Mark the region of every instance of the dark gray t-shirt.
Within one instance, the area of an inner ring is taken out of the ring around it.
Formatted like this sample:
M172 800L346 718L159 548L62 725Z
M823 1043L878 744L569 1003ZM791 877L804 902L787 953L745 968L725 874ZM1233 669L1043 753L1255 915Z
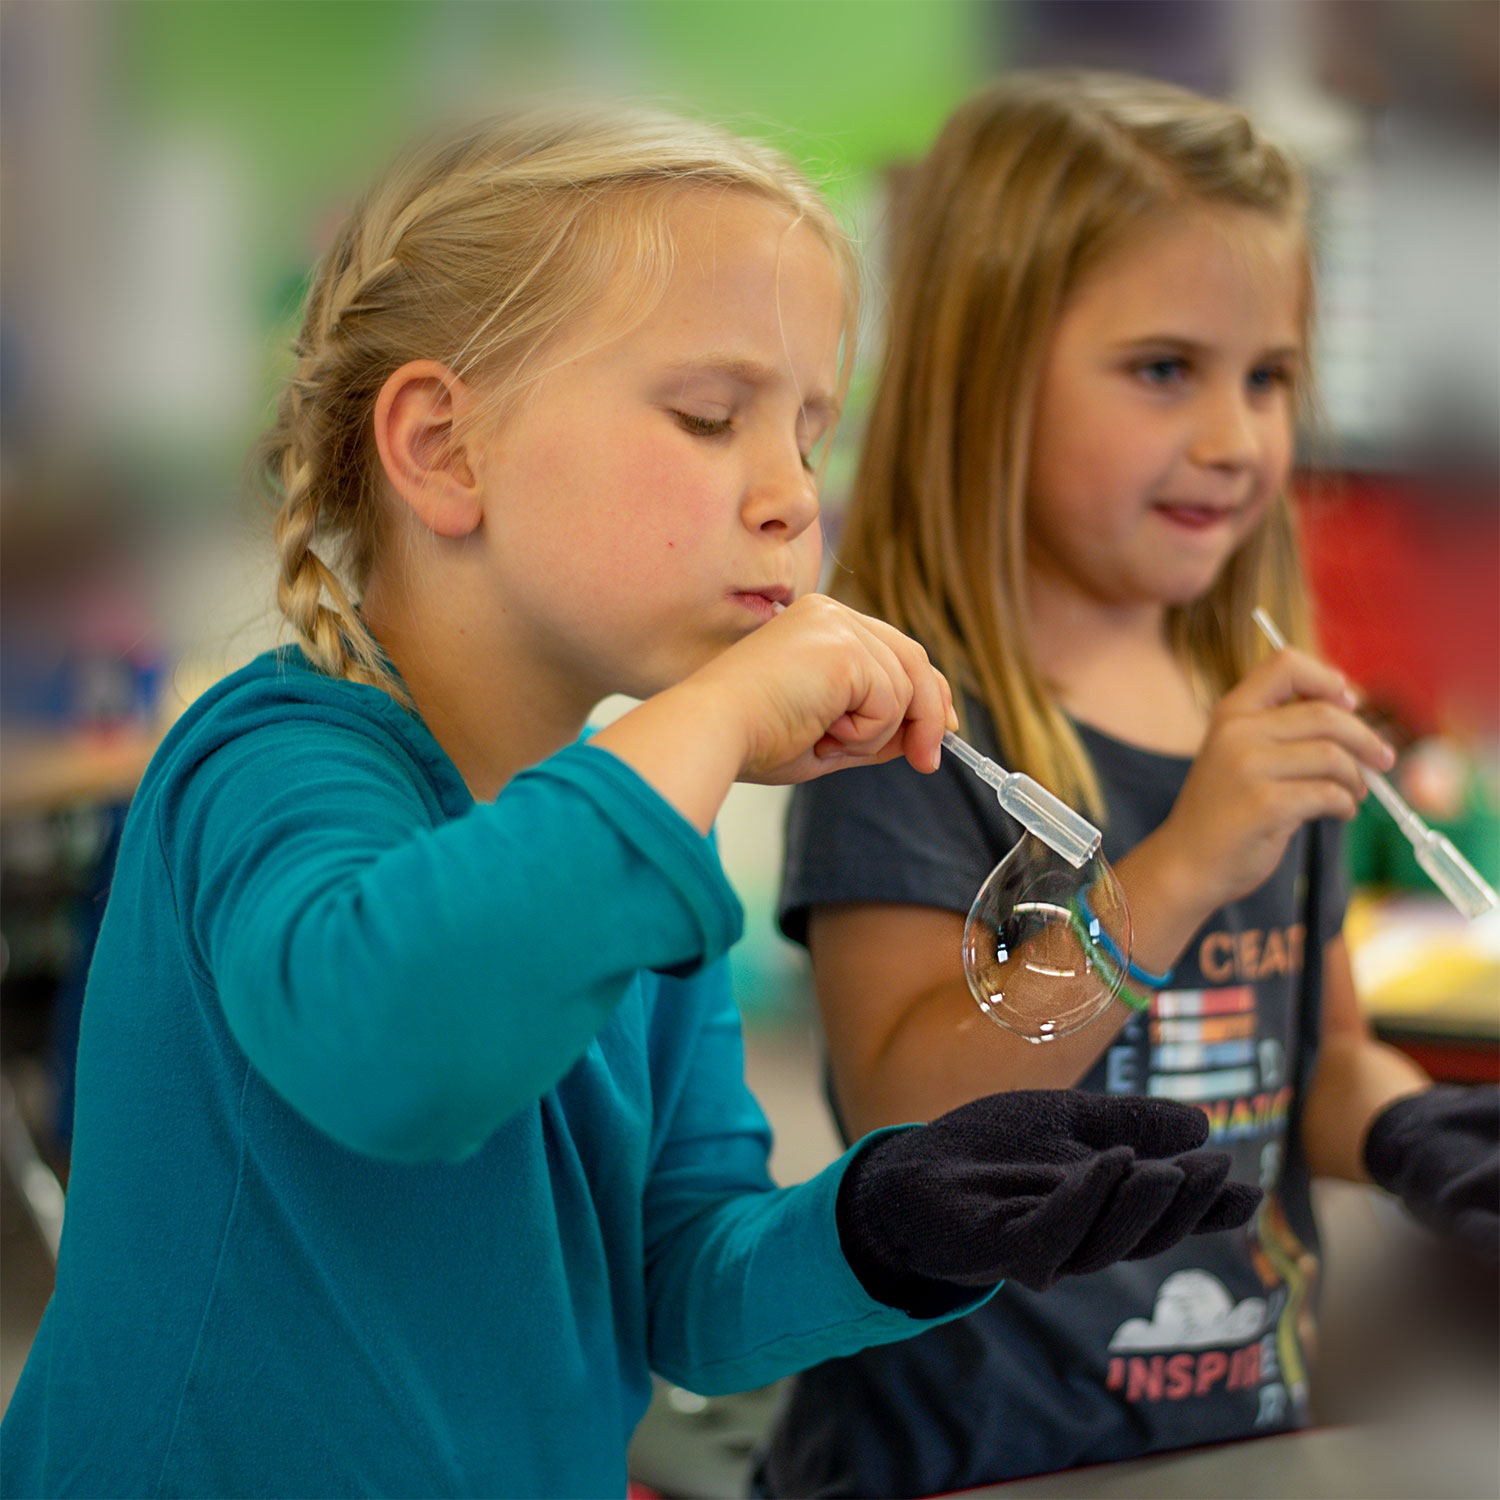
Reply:
M1232 1153L1234 1178L1264 1187L1264 1206L1245 1229L1188 1239L1159 1256L1067 1280L1042 1295L1009 1283L973 1315L913 1338L818 1367L799 1377L758 1471L758 1485L768 1495L926 1495L1164 1449L1286 1430L1307 1423L1308 1361L1318 1263L1306 1168L1295 1129L1297 1099L1316 1053L1320 951L1341 927L1345 902L1336 824L1314 824L1294 836L1277 870L1261 888L1214 913L1193 938L1150 1012L1132 1017L1079 1086L1096 1091L1147 1094L1198 1103L1211 1119L1210 1145ZM1021 834L987 787L949 755L935 775L922 777L903 762L841 773L797 788L791 807L781 921L787 935L804 942L809 908L835 902L898 902L967 912L982 882ZM1103 853L1115 862L1166 819L1192 761L1145 751L1082 728L1108 807ZM974 744L1003 762L987 719L971 705Z

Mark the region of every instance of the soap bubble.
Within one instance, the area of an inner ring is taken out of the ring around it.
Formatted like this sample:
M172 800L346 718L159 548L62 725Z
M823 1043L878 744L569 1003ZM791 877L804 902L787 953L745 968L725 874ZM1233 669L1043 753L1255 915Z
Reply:
M963 959L967 981L982 1011L997 1024L1036 1044L1078 1032L1106 1011L1119 992L1131 949L1130 920L1124 894L1110 865L1099 852L1078 869L1028 831L994 869L977 894L964 928Z

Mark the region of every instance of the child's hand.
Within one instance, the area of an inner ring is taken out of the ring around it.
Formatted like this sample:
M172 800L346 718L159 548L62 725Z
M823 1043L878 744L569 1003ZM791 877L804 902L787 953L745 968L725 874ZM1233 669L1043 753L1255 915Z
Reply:
M1216 705L1207 736L1159 837L1175 839L1193 873L1197 895L1206 912L1259 886L1275 870L1294 831L1306 821L1327 816L1352 819L1366 791L1360 765L1383 771L1393 763L1395 753L1352 711L1353 697L1339 672L1289 648L1256 667Z
M949 686L917 643L890 626L819 594L802 598L707 665L683 686L719 688L744 727L746 748L738 779L766 783L798 783L850 765L879 763L904 755L916 769L927 773L936 767L943 731L956 725Z
M1028 1090L989 1095L944 1114L925 1126L881 1136L862 1149L848 1165L835 1203L841 1246L860 1281L875 1299L928 1318L951 1310L1004 1278L1041 1292L1066 1275L1088 1274L1120 1260L1155 1256L1189 1235L1234 1229L1248 1220L1261 1198L1259 1189L1227 1180L1231 1162L1227 1153L1202 1149L1210 1128L1202 1109L1175 1101L1067 1090Z
M943 731L956 725L949 686L916 643L893 628L823 596L809 594L673 686L657 694L600 731L590 743L629 764L701 831L707 832L733 780L793 784L846 766L880 763L904 754L921 772L935 770Z
M1363 1147L1363 1159L1373 1181L1401 1198L1416 1218L1438 1234L1451 1238L1491 1263L1500 1262L1500 1090L1492 1085L1439 1085L1395 1100L1375 1118Z

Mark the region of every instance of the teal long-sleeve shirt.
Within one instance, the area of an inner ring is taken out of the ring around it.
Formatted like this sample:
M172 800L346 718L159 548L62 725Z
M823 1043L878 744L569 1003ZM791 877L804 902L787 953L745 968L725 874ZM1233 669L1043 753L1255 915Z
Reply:
M84 1003L72 1169L57 1286L0 1432L0 1485L7 1496L623 1495L626 1443L648 1400L650 1369L704 1393L759 1385L796 1368L927 1327L868 1298L839 1252L833 1208L847 1156L804 1185L777 1190L767 1176L768 1127L742 1080L742 1042L722 960L742 920L711 845L620 761L583 743L516 777L493 803L476 805L429 731L381 691L317 675L294 650L265 655L203 697L167 737L132 804Z

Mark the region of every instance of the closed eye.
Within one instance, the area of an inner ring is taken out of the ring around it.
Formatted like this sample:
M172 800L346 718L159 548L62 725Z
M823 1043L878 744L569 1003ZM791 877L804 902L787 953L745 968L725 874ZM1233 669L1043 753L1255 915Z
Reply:
M688 432L696 436L707 437L719 436L729 431L731 424L731 418L708 418L675 409L672 414L681 426Z

